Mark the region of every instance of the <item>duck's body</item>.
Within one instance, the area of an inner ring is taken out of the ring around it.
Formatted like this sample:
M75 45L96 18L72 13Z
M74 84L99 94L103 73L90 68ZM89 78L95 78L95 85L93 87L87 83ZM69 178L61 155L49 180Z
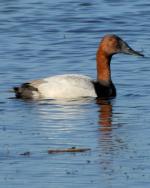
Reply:
M97 54L97 80L92 80L90 77L81 75L73 74L62 75L54 76L38 80L34 80L30 82L23 84L19 87L15 87L14 89L17 98L38 99L42 98L43 99L75 98L88 97L92 97L107 98L116 96L116 90L114 85L111 79L111 75L110 64L112 56L117 53L122 53L133 54L143 56L143 55L135 51L131 48L121 39L115 35L106 35L102 40L98 49Z
M34 80L28 83L26 83L22 84L22 86L18 88L18 87L14 88L17 94L18 99L19 98L31 98L36 99L40 98L47 99L59 99L66 98L66 99L70 98L91 97L115 97L116 95L116 91L114 86L111 82L110 85L105 85L97 81L92 80L90 77L82 75L72 74L67 74L65 75L59 75L46 78L39 80Z

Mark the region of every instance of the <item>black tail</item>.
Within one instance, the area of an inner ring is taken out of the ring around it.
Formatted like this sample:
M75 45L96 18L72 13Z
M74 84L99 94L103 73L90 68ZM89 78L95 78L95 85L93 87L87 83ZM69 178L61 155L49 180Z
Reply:
M34 91L39 92L37 91L39 90L31 85L29 84L31 83L25 83L23 84L19 87L15 87L13 88L16 96L16 98L20 98L31 99L33 98L33 92L36 92Z
M16 98L22 98L21 91L19 90L22 90L18 87L15 87L13 88L16 96Z

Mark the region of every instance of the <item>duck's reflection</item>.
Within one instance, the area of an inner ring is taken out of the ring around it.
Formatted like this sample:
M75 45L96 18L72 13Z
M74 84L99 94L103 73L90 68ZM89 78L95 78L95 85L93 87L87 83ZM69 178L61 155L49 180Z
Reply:
M40 101L35 104L34 113L40 125L41 130L50 138L51 138L55 135L62 138L65 134L69 133L71 140L73 134L76 143L80 134L82 142L82 136L88 139L86 143L88 145L89 137L86 137L86 133L92 137L94 132L92 131L99 129L100 131L95 133L99 135L99 148L103 154L108 153L112 154L113 151L117 150L122 147L123 142L120 137L116 130L120 127L117 116L113 110L114 105L115 101L114 99L108 100L101 99L97 100L89 98L79 100L63 101L65 100L60 101L48 100ZM96 123L96 122L98 123L98 128ZM98 111L98 113L94 112ZM35 112L36 108L36 114Z
M119 128L121 126L117 119L117 113L115 113L113 112L113 108L114 100L100 100L100 99L95 102L99 105L98 123L98 124L100 127L100 140L102 144L105 140L107 145L108 142L108 144L111 148L112 151L112 145L117 148L118 148L120 143L122 143L121 139L117 137L119 137L119 136L115 130ZM117 146L118 144L118 147Z
M112 102L111 100L107 100L97 99L96 103L99 105L100 105L99 116L99 120L98 122L101 128L100 127L101 131L111 131L112 129Z
M114 100L97 100L96 104L97 103L99 105L98 124L100 126L99 139L99 158L100 168L103 172L104 175L107 180L112 178L116 170L116 166L113 164L116 162L114 162L117 158L117 156L120 156L122 152L122 150L126 149L126 146L119 134L117 134L117 130L120 126L119 122L116 119L116 115L113 111L113 108Z

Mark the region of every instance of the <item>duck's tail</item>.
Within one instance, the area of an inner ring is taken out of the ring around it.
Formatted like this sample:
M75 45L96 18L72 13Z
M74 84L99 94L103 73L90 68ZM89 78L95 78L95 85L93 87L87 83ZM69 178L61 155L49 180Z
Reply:
M32 99L34 98L35 93L38 93L38 89L34 87L29 83L25 83L23 84L19 87L14 87L13 89L15 93L16 97L17 98Z
M23 98L21 97L22 95L21 88L19 87L13 87L13 91L15 92L16 98Z

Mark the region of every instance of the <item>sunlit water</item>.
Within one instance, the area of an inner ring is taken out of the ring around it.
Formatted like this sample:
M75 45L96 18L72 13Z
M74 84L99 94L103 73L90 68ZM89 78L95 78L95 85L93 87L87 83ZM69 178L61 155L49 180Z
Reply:
M127 188L148 188L150 184L150 109L149 105L150 97L150 60L149 56L150 42L150 2L147 0L122 1L106 0L81 1L49 0L16 0L12 1L6 0L0 0L0 92L1 90L0 100L0 186L4 188L24 188L28 187L41 188L74 188L78 187L97 188ZM36 78L45 77L49 75L68 73L77 73L90 76L94 79L96 77L95 70L95 54L101 37L107 33L113 33L117 34L125 40L134 48L141 51L145 54L146 58L140 58L123 55L118 55L113 58L112 65L112 76L118 92L117 98L109 101L97 101L94 99L82 99L78 101L25 101L13 99L13 93L9 92L12 87L19 84ZM91 148L90 152L73 154L69 153L48 155L47 150L53 148L69 148L74 146L81 148ZM29 151L31 155L19 155Z

